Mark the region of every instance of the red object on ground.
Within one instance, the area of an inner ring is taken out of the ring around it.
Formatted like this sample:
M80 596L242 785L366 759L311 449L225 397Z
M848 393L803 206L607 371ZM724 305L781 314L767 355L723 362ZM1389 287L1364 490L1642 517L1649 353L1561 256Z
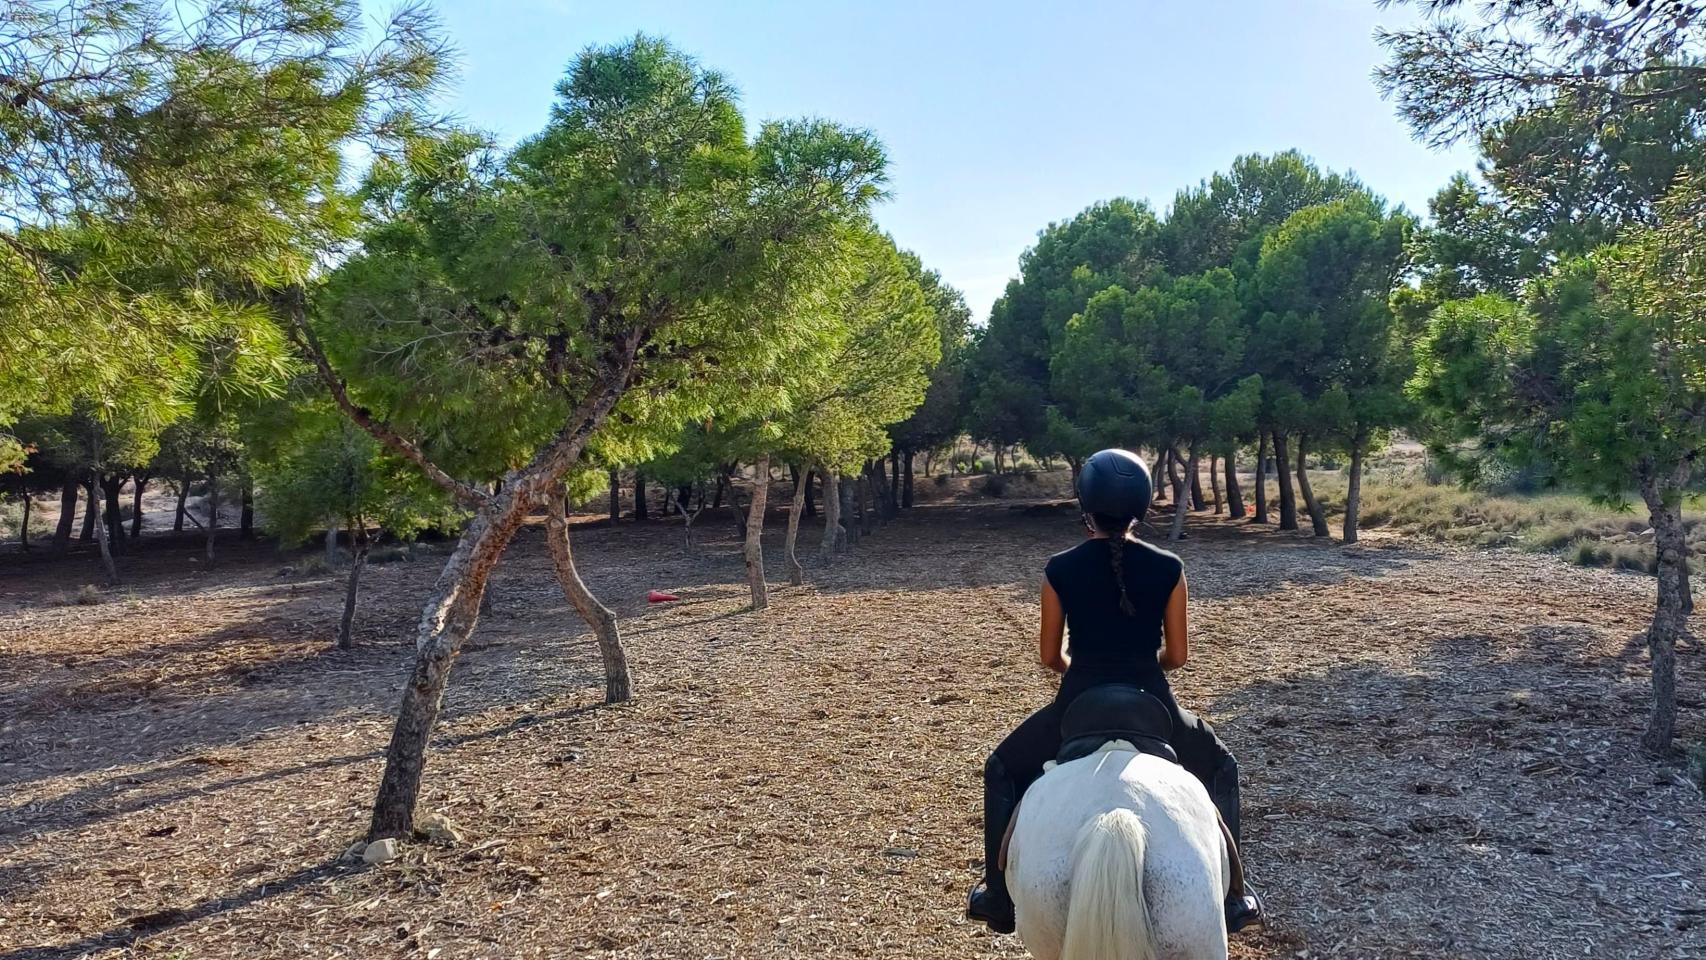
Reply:
M647 595L647 602L652 603L678 601L679 597L675 595L654 590L650 590Z

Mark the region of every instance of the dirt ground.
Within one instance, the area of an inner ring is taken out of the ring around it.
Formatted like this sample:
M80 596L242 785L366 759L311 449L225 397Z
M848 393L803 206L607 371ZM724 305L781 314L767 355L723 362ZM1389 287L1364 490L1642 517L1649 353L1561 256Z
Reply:
M977 870L981 759L997 738L1050 694L1050 680L1033 662L1034 598L1043 560L1079 536L1072 513L1000 501L930 503L868 537L849 558L810 568L808 587L775 587L769 611L749 613L731 525L706 517L697 553L684 554L673 522L578 529L576 550L591 586L622 614L639 699L604 708L591 642L554 585L538 527L523 531L494 584L492 609L456 670L422 799L466 832L459 844L412 843L401 859L375 868L339 859L362 831L434 557L372 568L355 652L330 650L342 584L262 545L231 546L213 570L194 559L198 544L154 543L126 564L128 583L92 606L66 602L96 571L90 559L0 559L0 960L101 957L973 958L1023 956L1016 939L992 937L960 915ZM1182 548L1193 592L1194 661L1176 679L1178 697L1211 717L1244 763L1248 858L1275 918L1271 932L1237 940L1238 958L1706 958L1706 804L1677 761L1660 764L1636 751L1648 693L1641 629L1654 581L1507 551L1470 552L1376 536L1354 549L1202 518ZM1706 652L1683 649L1683 744L1706 742ZM647 606L648 588L676 591L681 603ZM783 580L779 546L770 548L771 577Z

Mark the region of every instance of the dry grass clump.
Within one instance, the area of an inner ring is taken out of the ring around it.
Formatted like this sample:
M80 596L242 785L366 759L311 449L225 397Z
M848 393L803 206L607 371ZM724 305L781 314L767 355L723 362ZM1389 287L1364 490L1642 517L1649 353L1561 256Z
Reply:
M105 598L99 588L92 584L87 584L74 591L62 591L49 595L48 601L51 606L94 606L102 603Z
M1584 496L1565 493L1502 495L1457 486L1430 483L1414 476L1384 477L1377 474L1364 479L1361 520L1366 527L1385 527L1438 540L1476 546L1500 546L1557 554L1581 566L1653 572L1657 568L1652 534L1640 510L1599 504ZM1338 474L1315 480L1316 491L1331 514L1342 514L1346 479ZM1706 527L1686 519L1689 542L1697 554L1706 549Z

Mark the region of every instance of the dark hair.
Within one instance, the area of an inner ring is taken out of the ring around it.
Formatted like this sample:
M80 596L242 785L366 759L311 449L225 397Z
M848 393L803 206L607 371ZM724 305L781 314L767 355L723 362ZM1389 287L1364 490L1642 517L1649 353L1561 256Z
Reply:
M1090 513L1088 517L1097 530L1107 535L1111 565L1115 581L1120 593L1120 609L1127 617L1136 617L1136 611L1130 599L1123 573L1123 555L1126 536L1136 517L1123 517L1099 513Z

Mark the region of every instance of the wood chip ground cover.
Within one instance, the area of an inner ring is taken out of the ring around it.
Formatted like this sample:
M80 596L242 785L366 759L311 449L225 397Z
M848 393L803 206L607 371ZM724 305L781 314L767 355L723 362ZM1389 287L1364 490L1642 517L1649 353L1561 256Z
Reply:
M420 603L436 572L436 558L371 568L356 651L330 650L342 585L334 574L300 575L267 547L233 548L220 566L201 572L190 547L155 547L128 563L129 585L89 607L49 599L93 577L87 558L0 565L0 960L105 957L975 958L1023 956L1019 945L962 920L963 893L976 876L981 760L998 737L1050 694L1049 678L1033 664L1034 599L1043 559L1075 541L1073 515L1034 505L941 501L866 537L853 557L811 570L808 587L775 587L769 611L749 613L731 525L702 518L698 551L684 554L674 523L577 529L577 552L592 588L622 614L639 700L604 708L592 643L556 588L538 528L524 530L494 583L492 609L456 670L422 800L466 834L460 844L409 843L400 859L374 867L343 856L363 830ZM1237 958L1706 958L1706 805L1679 761L1658 764L1636 752L1648 694L1641 630L1654 581L1517 552L1462 550L1377 535L1356 549L1205 520L1182 548L1193 590L1194 661L1176 680L1179 697L1211 717L1241 758L1251 867L1276 918L1272 931L1237 941ZM1681 650L1684 744L1706 741L1699 689L1706 656L1694 643ZM773 582L783 582L779 517L767 535ZM652 587L681 595L680 604L646 605Z

